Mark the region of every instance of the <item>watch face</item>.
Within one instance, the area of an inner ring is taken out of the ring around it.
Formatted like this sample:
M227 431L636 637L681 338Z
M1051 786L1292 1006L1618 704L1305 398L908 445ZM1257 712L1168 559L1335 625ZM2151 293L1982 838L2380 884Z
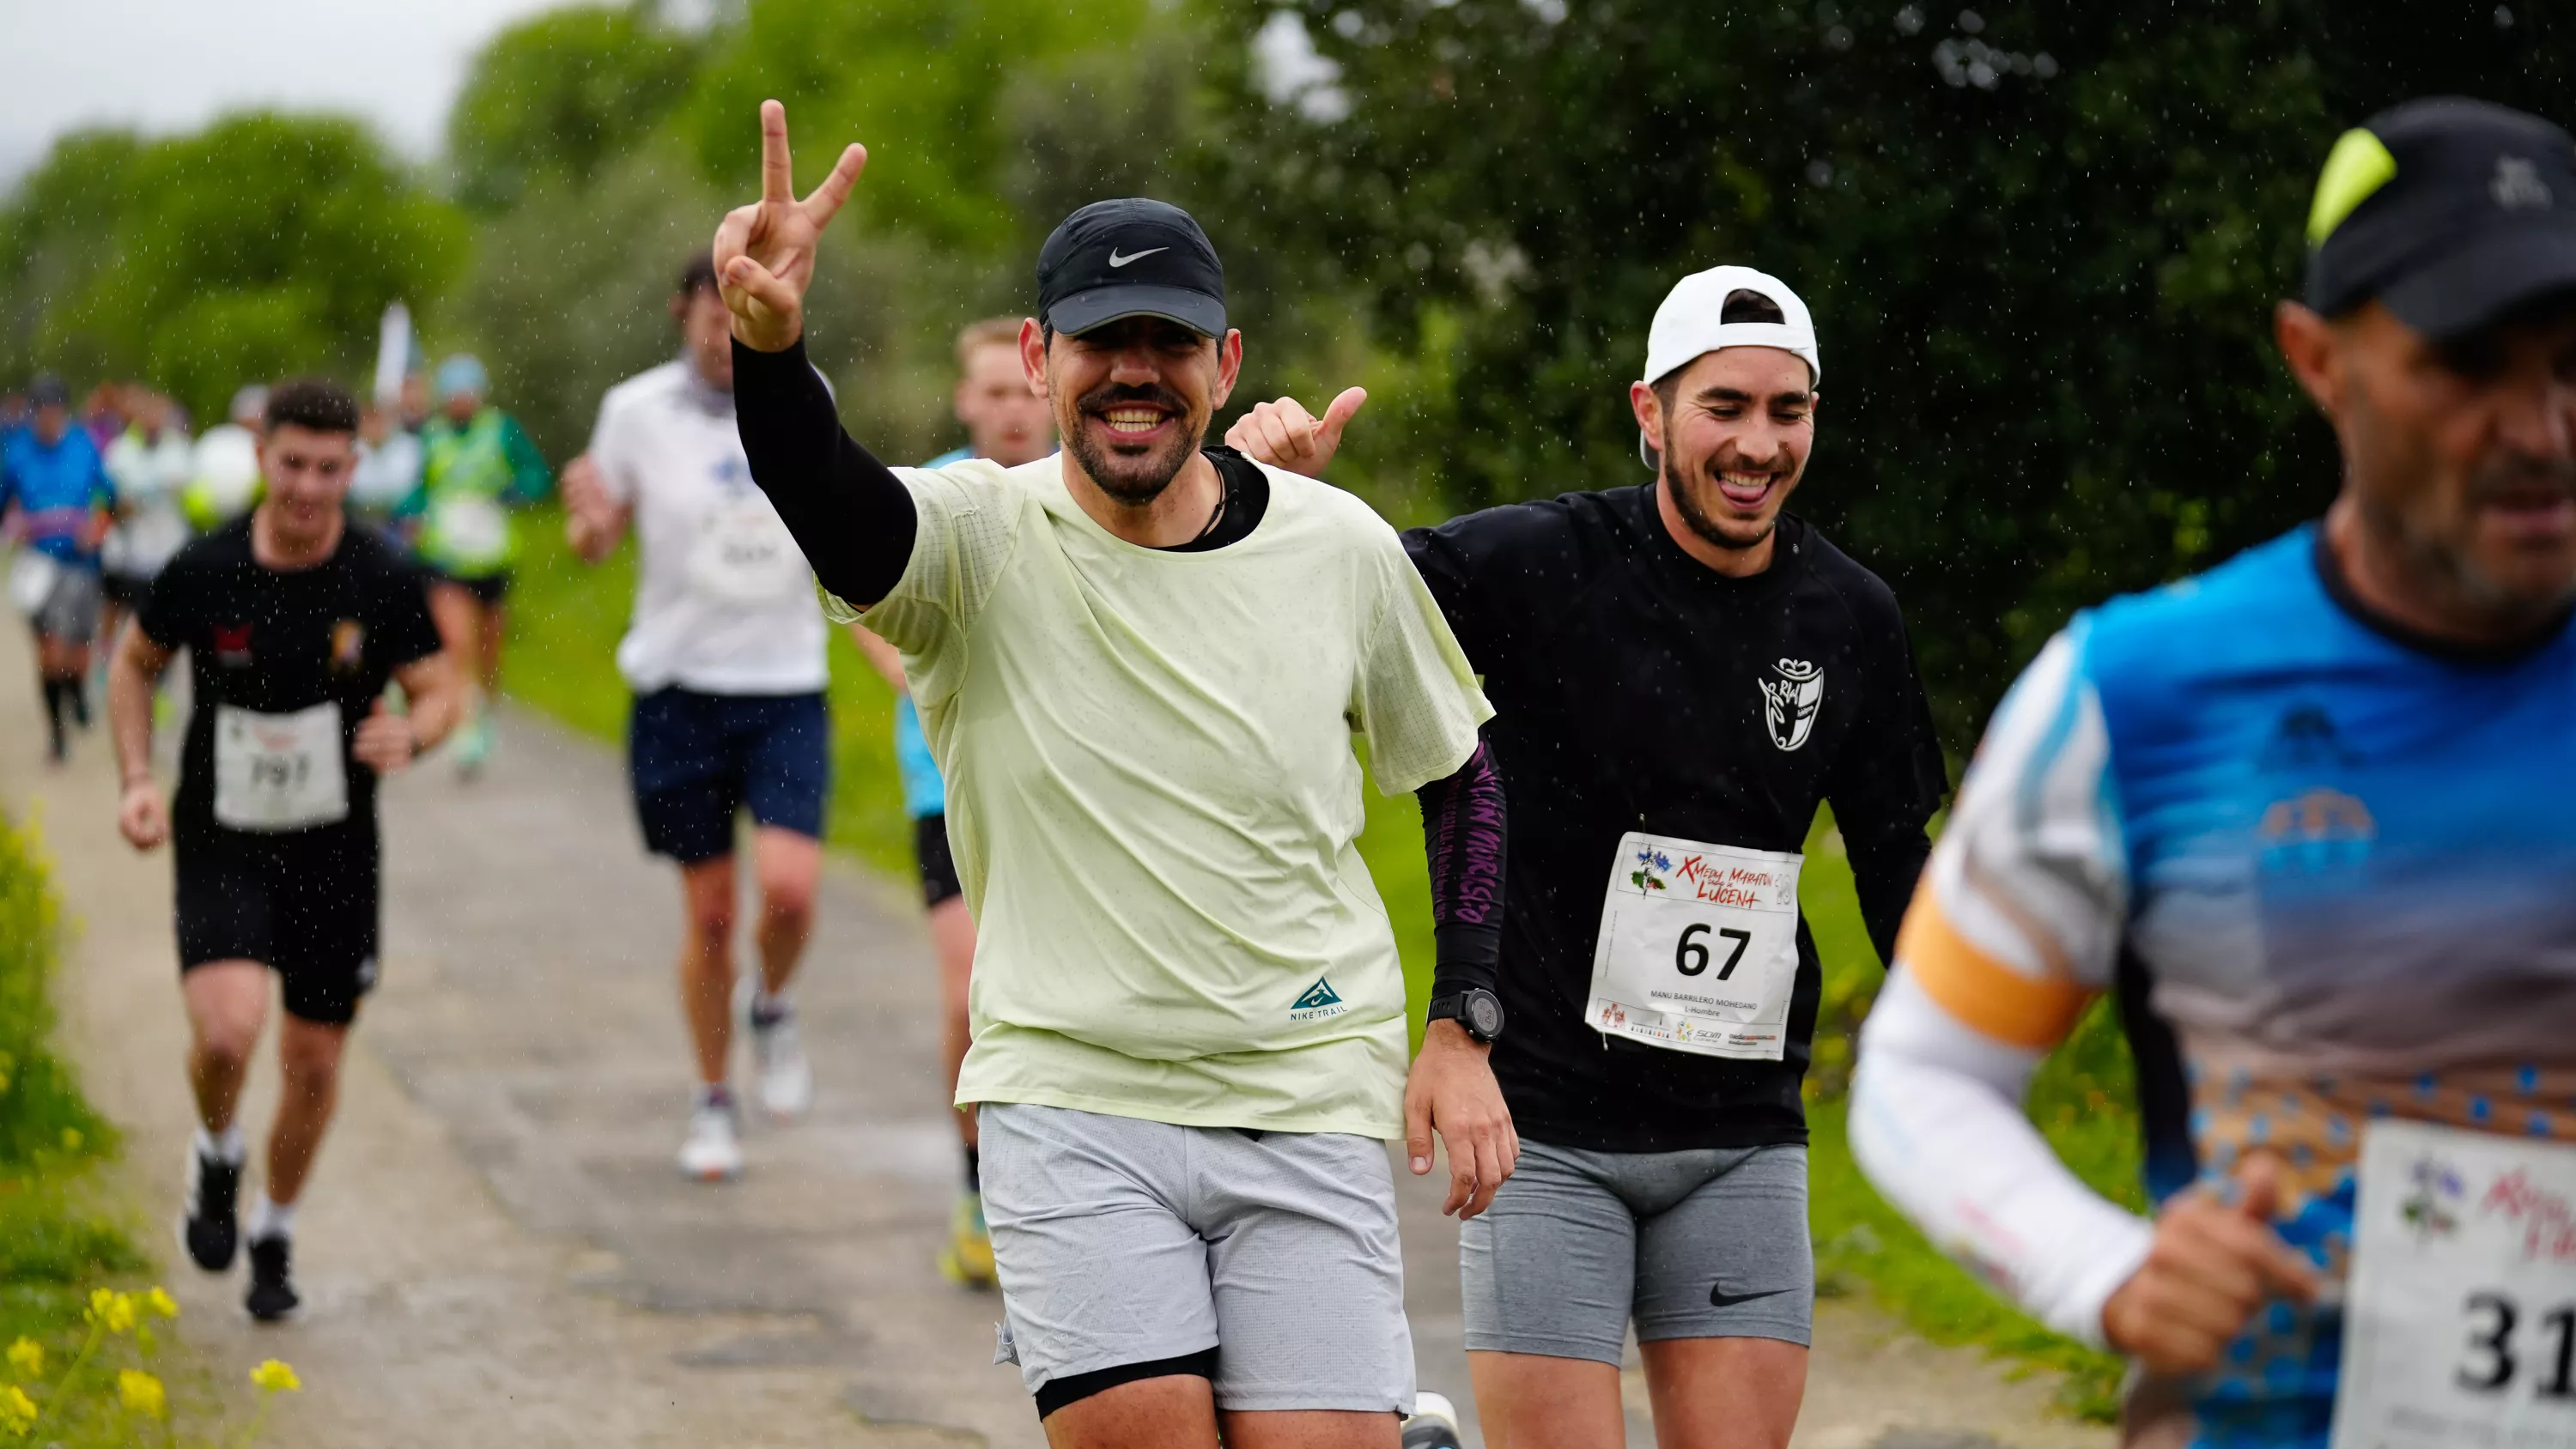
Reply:
M1502 1024L1502 1011L1498 998L1487 992L1477 991L1469 994L1465 1003L1468 1028L1474 1036L1489 1039L1499 1034Z

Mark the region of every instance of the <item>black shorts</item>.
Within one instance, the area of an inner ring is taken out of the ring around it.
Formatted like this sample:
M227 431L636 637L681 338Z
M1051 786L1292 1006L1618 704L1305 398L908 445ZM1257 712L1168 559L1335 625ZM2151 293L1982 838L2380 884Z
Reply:
M925 908L937 907L946 901L962 896L962 888L952 854L943 813L920 817L914 821L915 849Z
M103 573L101 581L103 596L107 603L133 613L140 613L150 598L152 579L147 576L108 571Z
M453 585L468 590L485 609L496 608L502 604L511 586L512 574L507 569L492 574L473 577L463 577L440 571L432 573L434 581Z
M265 838L215 829L181 834L175 849L175 918L181 973L214 961L244 959L260 962L280 975L286 1012L303 1020L330 1025L347 1024L377 980L380 913L379 846L371 821L362 828L346 826Z
M736 814L747 808L756 823L819 838L829 779L829 714L822 694L718 696L674 687L636 697L630 718L629 763L636 808L648 850L688 866L733 853Z

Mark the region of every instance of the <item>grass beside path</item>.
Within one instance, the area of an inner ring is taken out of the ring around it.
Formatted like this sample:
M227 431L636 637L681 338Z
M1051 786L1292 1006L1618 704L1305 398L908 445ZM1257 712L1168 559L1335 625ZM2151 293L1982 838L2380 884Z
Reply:
M162 1341L176 1305L147 1282L153 1263L136 1247L98 1172L116 1150L118 1136L87 1102L52 1045L56 1021L49 992L63 936L60 904L51 888L38 833L0 813L0 1443L23 1441L69 1449L105 1449L109 1446L248 1444L224 1430L205 1376Z
M1810 1083L1812 1216L1821 1292L1868 1292L1916 1330L1937 1342L1979 1344L2016 1360L2066 1372L2068 1409L2097 1420L2112 1417L2118 1364L2017 1314L1928 1243L1869 1187L1849 1155L1841 1093L1849 1078L1852 1033L1875 994L1882 972L1860 916L1849 867L1828 816L1820 815L1809 844L1800 895L1825 965L1824 1003ZM514 585L505 687L510 694L607 743L622 744L629 699L612 658L626 623L634 586L632 543L598 568L584 567L563 546L559 513L547 508L526 520L527 548ZM894 696L837 629L831 643L834 784L826 825L832 845L909 881L914 864L891 746ZM2106 1012L2098 1009L2075 1039L2042 1070L2030 1100L2033 1116L2085 1179L2125 1203L2139 1204L2134 1096L2124 1044ZM1397 929L1417 1031L1433 964L1427 874L1417 807L1412 798L1386 799L1370 788L1360 848Z

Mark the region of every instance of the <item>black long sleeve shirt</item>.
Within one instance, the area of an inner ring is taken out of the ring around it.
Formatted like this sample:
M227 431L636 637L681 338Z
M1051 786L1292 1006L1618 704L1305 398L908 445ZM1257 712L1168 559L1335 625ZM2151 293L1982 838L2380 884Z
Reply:
M1802 1085L1822 990L1815 945L1803 921L1783 1060L1747 1061L1691 1054L1597 1033L1585 1016L1605 886L1623 836L1631 830L1763 851L1801 851L1820 801L1829 801L1849 852L1869 933L1885 960L1929 846L1924 830L1947 784L1941 754L1896 600L1882 582L1793 515L1781 518L1773 566L1754 578L1727 578L1694 561L1665 531L1652 485L1496 508L1405 535L1407 546L1499 712L1485 729L1513 814L1499 970L1507 1026L1491 1057L1520 1133L1534 1140L1602 1151L1659 1151L1805 1141ZM1766 716L1762 688L1782 660L1822 669L1823 694L1810 727L1790 743Z

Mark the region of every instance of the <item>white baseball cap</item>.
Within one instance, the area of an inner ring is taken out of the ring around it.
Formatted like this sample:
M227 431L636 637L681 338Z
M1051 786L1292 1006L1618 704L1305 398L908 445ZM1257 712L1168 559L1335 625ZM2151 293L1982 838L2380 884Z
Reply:
M1643 380L1652 385L1711 351L1740 346L1773 347L1793 354L1809 365L1812 387L1821 381L1821 365L1810 312L1798 296L1777 278L1745 266L1719 266L1682 278L1659 307L1651 325ZM1785 320L1780 323L1748 322L1726 323L1721 320L1726 299L1738 290L1755 292L1776 304ZM1640 458L1648 458L1648 445L1641 429Z

